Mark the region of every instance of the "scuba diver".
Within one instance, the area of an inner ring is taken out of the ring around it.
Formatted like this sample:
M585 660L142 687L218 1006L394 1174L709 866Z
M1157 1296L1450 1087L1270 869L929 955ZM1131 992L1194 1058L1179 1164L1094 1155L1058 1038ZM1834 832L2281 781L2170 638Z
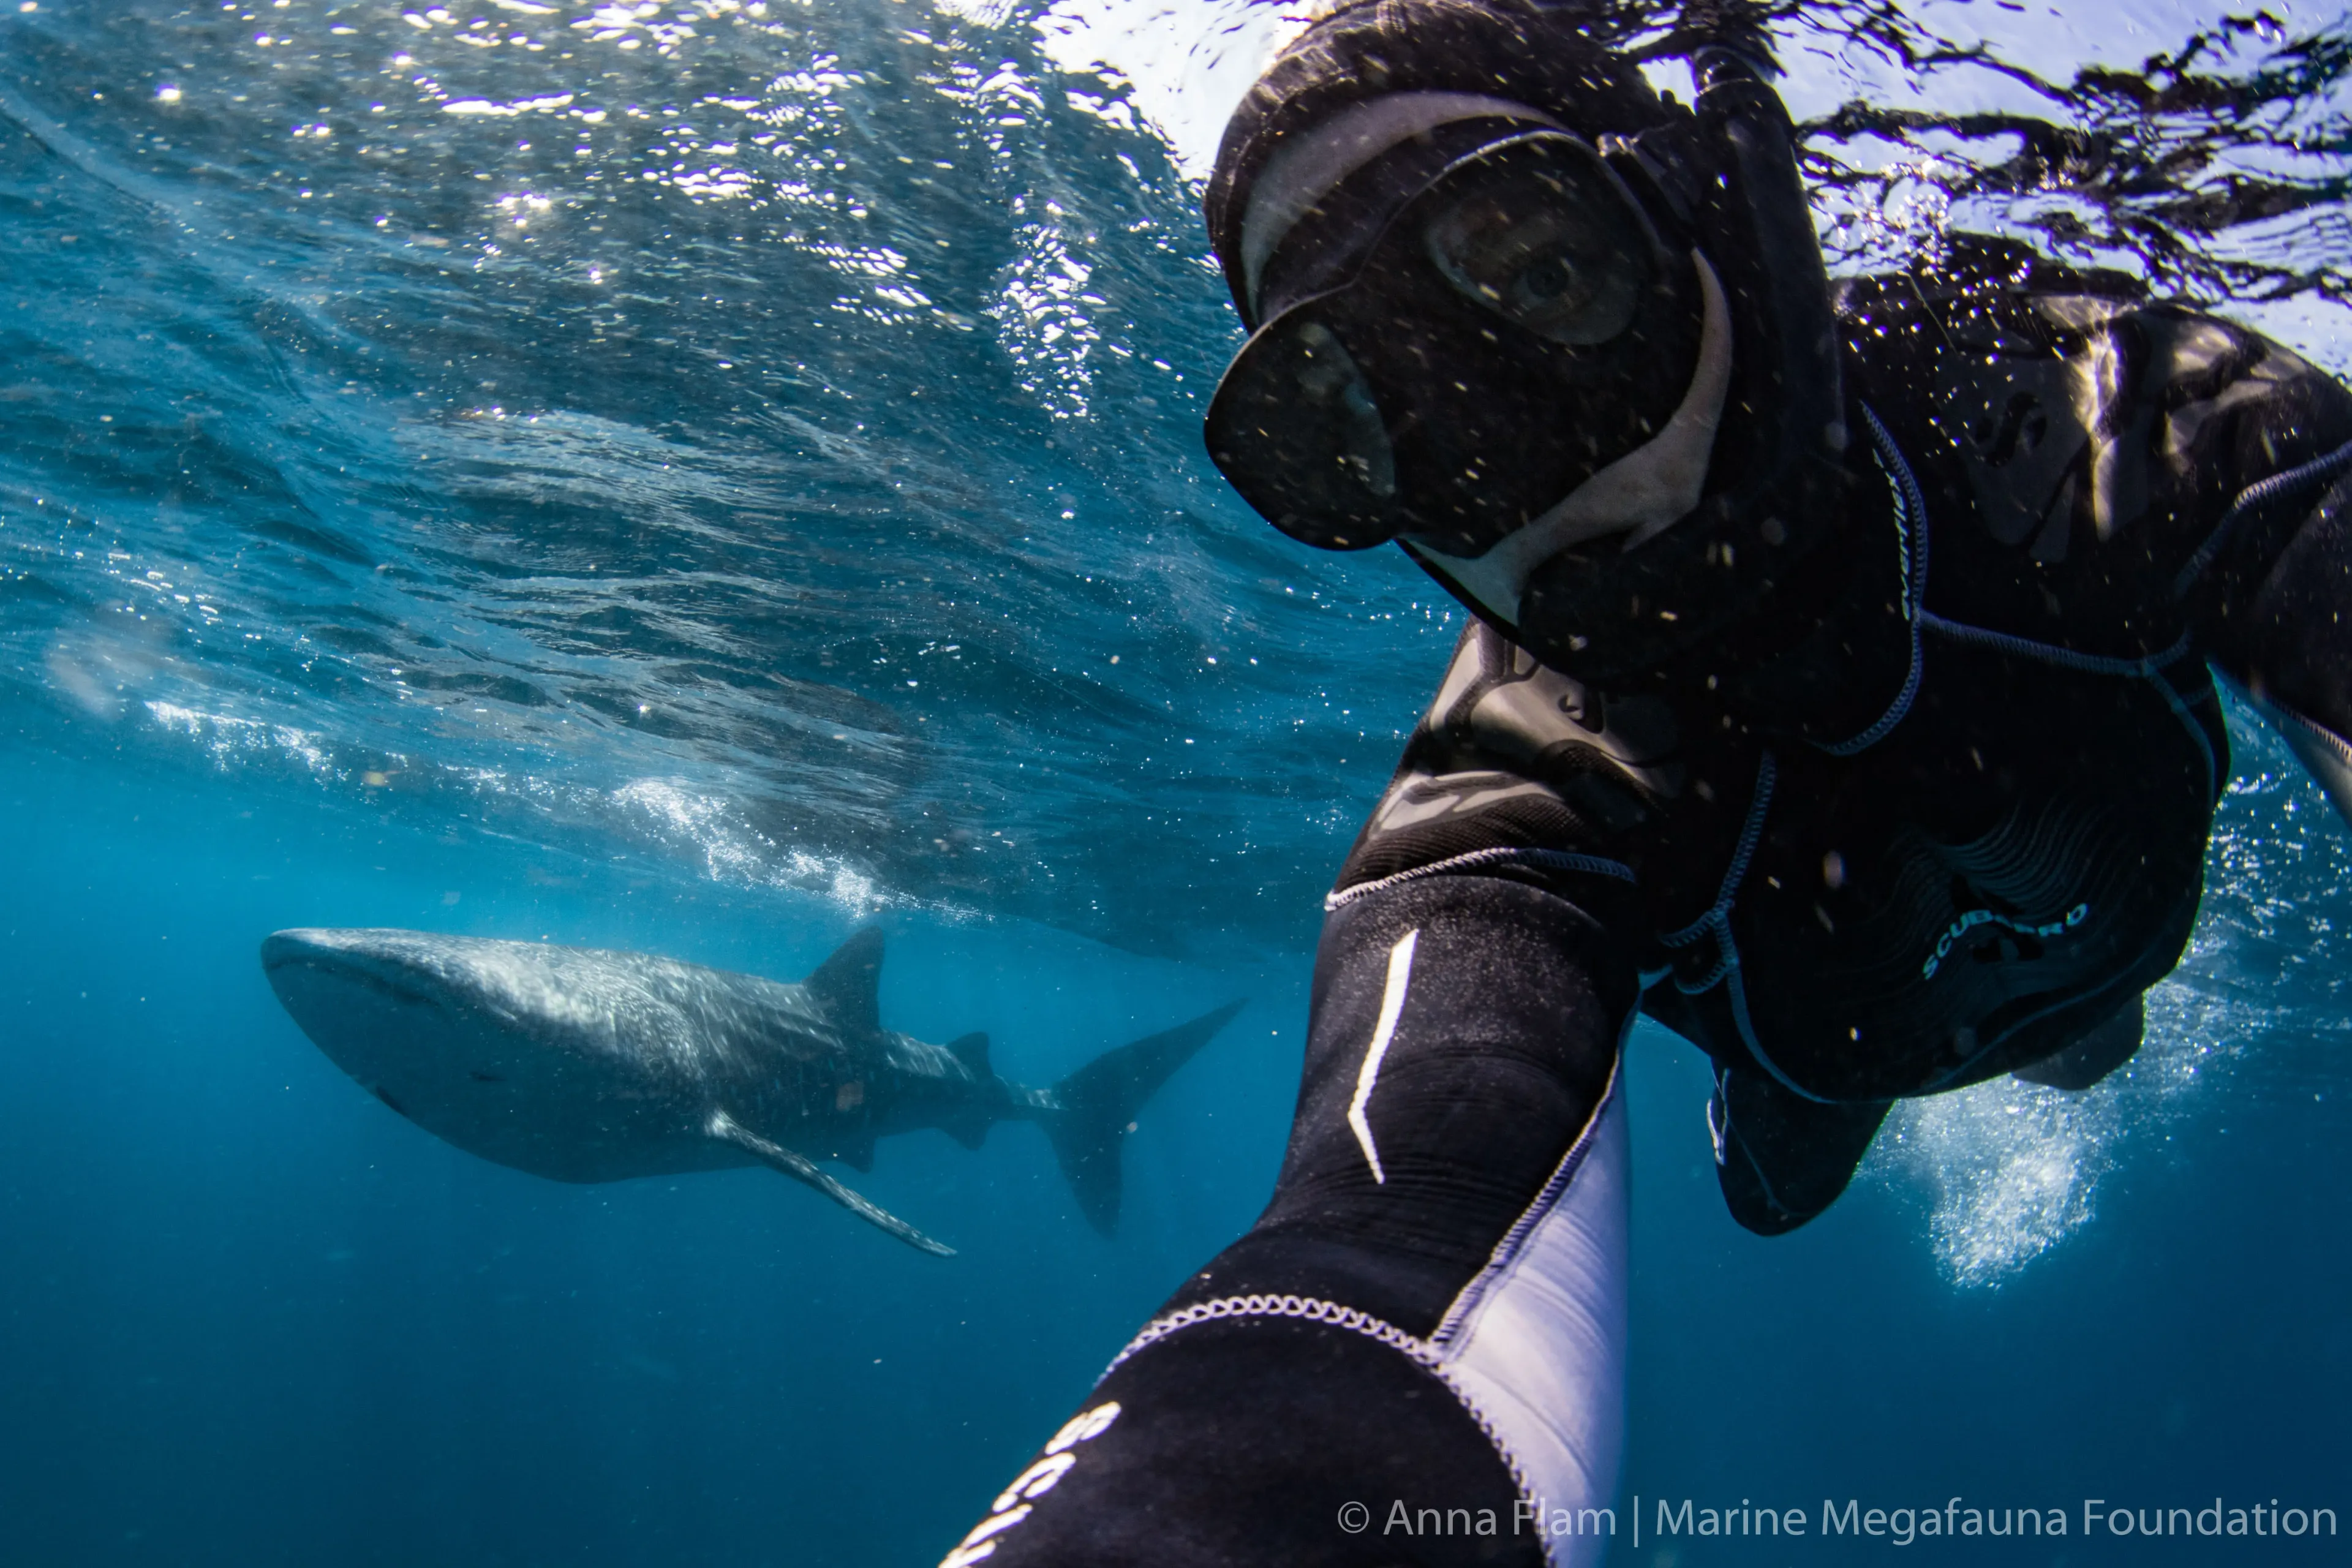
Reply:
M1897 274L1830 282L1759 36L1720 36L1691 55L1696 100L1682 106L1543 0L1363 0L1317 21L1276 59L1229 124L1205 200L1209 231L1248 336L1210 406L1208 452L1244 500L1291 538L1333 551L1396 542L1471 612L1470 625L1326 901L1297 1114L1273 1199L1253 1229L1190 1279L945 1562L999 1565L1585 1563L1607 1547L1622 1421L1627 1169L1620 1047L1638 1011L1704 1048L1715 1065L1707 1123L1731 1216L1764 1235L1803 1225L1840 1194L1893 1100L2013 1075L2087 1088L2137 1048L2143 993L2179 961L2197 916L2210 818L2230 767L2216 670L2276 724L2340 809L2352 805L2352 395L2286 350L2228 321L2151 300L2127 277L2062 268L2014 243L1967 236Z

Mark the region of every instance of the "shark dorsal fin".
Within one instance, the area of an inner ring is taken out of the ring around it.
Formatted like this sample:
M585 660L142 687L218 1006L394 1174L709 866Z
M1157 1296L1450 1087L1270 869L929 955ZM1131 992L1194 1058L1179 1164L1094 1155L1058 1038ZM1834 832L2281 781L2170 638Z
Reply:
M985 1079L992 1076L989 1057L989 1036L984 1032L971 1032L950 1041L945 1047L964 1068L977 1078Z
M803 982L803 987L824 1010L830 1022L846 1037L861 1037L879 1032L877 989L885 936L879 928L870 926L853 934Z

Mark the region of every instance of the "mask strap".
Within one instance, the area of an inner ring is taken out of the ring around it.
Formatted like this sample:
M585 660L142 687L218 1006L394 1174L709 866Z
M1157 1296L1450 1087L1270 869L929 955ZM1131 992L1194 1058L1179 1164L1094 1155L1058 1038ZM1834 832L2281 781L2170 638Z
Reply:
M1526 105L1483 95L1431 91L1390 94L1349 107L1307 135L1288 140L1256 179L1244 219L1241 247L1247 307L1255 317L1261 274L1278 245L1298 220L1347 178L1394 147L1445 124L1477 119L1511 119L1566 131L1557 121Z

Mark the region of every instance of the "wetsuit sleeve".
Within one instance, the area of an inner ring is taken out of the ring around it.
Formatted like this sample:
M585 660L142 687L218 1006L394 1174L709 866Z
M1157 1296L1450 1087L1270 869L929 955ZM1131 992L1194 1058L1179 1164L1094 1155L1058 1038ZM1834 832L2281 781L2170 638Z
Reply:
M2179 402L2166 416L2168 431L2192 430L2189 439L2171 441L2200 462L2214 516L2179 578L2215 668L2243 689L2276 727L2348 820L2352 820L2352 393L2290 352L2248 333L2240 333L2250 356L2245 371L2210 397Z
M1507 878L1439 873L1335 900L1317 957L1304 1075L1290 1142L1272 1202L1251 1231L1192 1277L1118 1356L1079 1410L1007 1487L944 1563L1055 1568L1289 1568L1597 1563L1613 1531L1625 1327L1626 1140L1615 1064L1637 992L1631 960L1603 926L1557 892Z

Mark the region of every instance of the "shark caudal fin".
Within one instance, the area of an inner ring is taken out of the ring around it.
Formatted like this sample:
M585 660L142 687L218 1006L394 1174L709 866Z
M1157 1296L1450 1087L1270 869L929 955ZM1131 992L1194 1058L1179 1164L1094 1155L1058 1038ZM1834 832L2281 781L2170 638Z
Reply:
M1061 1168L1089 1223L1099 1232L1109 1235L1119 1213L1121 1190L1120 1146L1141 1106L1244 1005L1238 1000L1185 1024L1106 1052L1060 1081L1051 1092L1056 1106L1041 1118Z

